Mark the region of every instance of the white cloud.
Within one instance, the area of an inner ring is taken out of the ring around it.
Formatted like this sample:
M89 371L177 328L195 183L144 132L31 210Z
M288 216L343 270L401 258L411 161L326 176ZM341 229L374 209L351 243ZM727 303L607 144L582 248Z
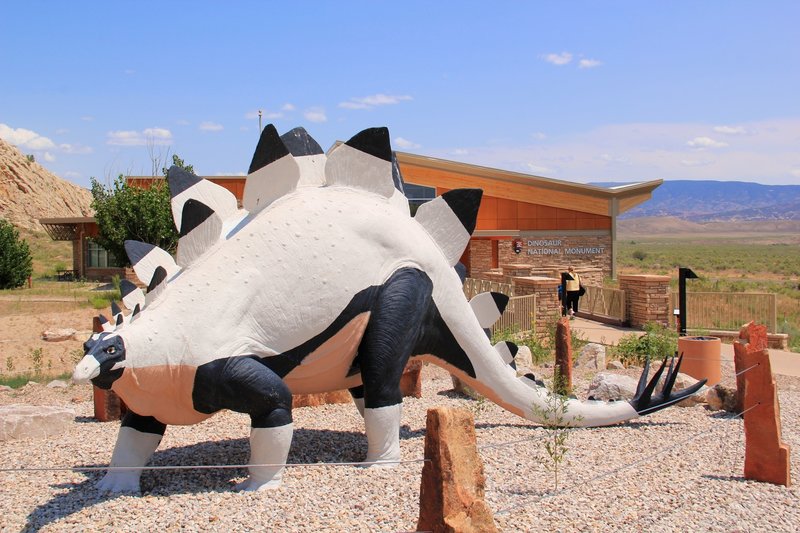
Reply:
M127 130L108 131L106 144L118 146L144 146L151 142L154 145L170 145L173 139L172 134L169 130L161 128L148 128L141 131Z
M533 139L541 141L547 139L547 135L542 132L536 132L531 135Z
M80 116L80 120L88 122L94 121L94 117L92 116L86 115L81 117Z
M525 163L525 167L527 171L536 174L543 174L550 173L551 169L547 167L536 165L532 163Z
M91 147L78 144L71 144L63 143L57 146L61 152L69 154L77 154L84 155L93 153L93 149Z
M401 137L396 137L393 143L400 148L407 149L417 149L421 147L421 145Z
M176 124L183 126L187 126L191 125L191 122L188 120L184 119L180 119L176 121Z
M623 156L613 156L607 153L600 154L600 159L607 162L612 163L623 164L627 164L630 162L628 158Z
M714 161L709 159L696 160L694 159L681 159L680 164L687 167L704 167L709 166L714 164Z
M581 59L578 64L579 68L583 69L588 68L594 68L602 65L603 63L601 61L592 59Z
M55 156L49 152L47 152L47 151L43 153L43 158L45 162L52 162L56 160Z
M566 52L561 52L560 54L554 53L547 54L542 57L547 62L558 66L562 66L567 64L571 62L573 57L572 53Z
M352 98L346 102L342 102L337 105L341 108L350 109L370 109L378 106L389 105L395 105L403 101L409 101L414 99L408 95L388 95L380 93L378 94L357 98Z
M722 126L715 126L712 130L718 133L732 135L742 135L747 133L747 131L744 127L738 126L730 126L724 125Z
M214 132L221 131L224 129L223 125L213 122L208 121L200 122L199 129L202 131Z
M311 122L318 123L325 122L327 121L327 117L323 108L310 108L304 112L305 119Z
M279 119L284 118L286 112L292 111L296 108L291 104L284 104L279 111L260 110L250 111L245 114L245 118L249 120L257 119L260 111L263 119L270 120L275 120Z
M797 184L800 173L800 160L797 153L797 140L800 133L800 117L749 122L739 124L749 133L723 150L700 150L687 144L686 139L693 139L698 131L712 131L714 125L706 123L641 123L611 124L578 133L549 138L543 142L528 138L520 144L509 141L496 145L487 143L479 146L464 146L443 148L439 151L427 150L420 153L490 167L528 173L539 173L547 177L578 182L605 181L638 182L658 179L677 180L737 180L773 184ZM603 154L628 161L624 164L603 163Z
M31 150L43 150L55 148L55 143L50 139L40 135L34 131L22 128L13 128L0 122L0 137L6 141L19 147Z
M728 144L724 142L715 140L709 137L701 136L702 137L697 137L687 142L687 145L691 147L700 149L707 148L723 148L728 146Z
M83 175L78 172L72 171L67 171L63 173L63 177L74 180L77 179L81 178L82 176Z

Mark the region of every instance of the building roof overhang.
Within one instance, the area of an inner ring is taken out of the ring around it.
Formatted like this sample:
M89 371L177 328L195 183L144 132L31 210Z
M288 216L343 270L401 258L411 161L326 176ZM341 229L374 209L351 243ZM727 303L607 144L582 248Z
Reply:
M77 239L77 228L79 224L95 223L95 217L64 217L62 218L45 218L39 219L39 222L51 238L56 241L71 241Z
M403 179L410 183L445 188L454 188L476 186L483 189L485 194L495 197L581 211L600 215L615 216L649 199L653 190L663 183L661 179L610 188L571 182L516 172L401 152L395 152L403 173Z

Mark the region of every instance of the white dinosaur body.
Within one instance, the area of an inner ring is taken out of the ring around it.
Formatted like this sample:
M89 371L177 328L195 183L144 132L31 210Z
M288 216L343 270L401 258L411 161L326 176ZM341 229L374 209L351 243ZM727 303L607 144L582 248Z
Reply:
M445 367L494 402L523 417L536 421L547 408L548 392L529 376L518 377L511 363L517 347L503 342L493 347L483 330L502 313L507 298L497 295L466 302L455 265L470 237L480 200L480 191L452 191L419 208L413 219L401 194L402 182L396 172L393 186L392 159L386 130L366 130L335 150L327 160L303 130L285 141L300 143L298 164L271 126L261 137L245 190L244 211L237 211L231 194L221 188L189 175L170 172L173 212L181 234L177 264L163 251L138 243L125 244L138 276L150 285L146 298L139 290L124 290L126 305L138 308L130 318L117 317L118 329L87 341L87 354L75 370L75 380L92 379L97 385L116 390L130 408L113 461L136 464L155 449L152 434L162 434L166 424L192 424L226 407L251 414L253 458L285 459L291 437L291 394L350 389L364 417L369 443L367 460L388 462L399 460L400 375L408 357L419 357ZM575 425L606 425L633 418L679 400L668 392L651 408L652 390L643 379L636 401L614 403L569 401L564 423ZM281 469L252 466L250 479L241 487L250 490L276 486ZM138 487L139 473L109 473L101 485L111 491Z

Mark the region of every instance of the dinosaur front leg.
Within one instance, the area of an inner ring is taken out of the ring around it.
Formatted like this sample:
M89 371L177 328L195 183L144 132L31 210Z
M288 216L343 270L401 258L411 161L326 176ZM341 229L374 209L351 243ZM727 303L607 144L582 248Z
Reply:
M254 357L244 356L217 360L199 368L196 376L194 396L195 406L202 412L213 412L222 408L249 414L251 418L249 473L248 479L236 485L236 490L255 491L279 487L291 444L293 429L291 410L292 402L291 392L280 377Z
M140 492L140 479L142 468L149 460L162 439L166 426L152 417L146 416L141 416L129 411L123 419L109 467L132 467L124 470L111 470L95 485L99 490L109 492Z
M421 327L430 298L432 285L427 275L415 269L407 268L398 271L385 283L378 297L359 349L359 354L364 391L364 413L365 427L368 441L367 462L395 462L400 460L399 432L402 412L402 394L400 388L402 373L421 331Z

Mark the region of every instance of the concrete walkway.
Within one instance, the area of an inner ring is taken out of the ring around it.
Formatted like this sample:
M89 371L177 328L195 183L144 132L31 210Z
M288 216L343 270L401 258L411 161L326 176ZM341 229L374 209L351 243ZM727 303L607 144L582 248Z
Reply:
M607 345L616 345L623 336L633 333L644 334L641 330L610 325L583 318L577 317L570 324L573 330L582 333L582 337L591 342ZM790 376L800 376L800 353L778 350L769 348L772 373ZM725 361L733 361L733 345L722 343L721 348L721 358Z

